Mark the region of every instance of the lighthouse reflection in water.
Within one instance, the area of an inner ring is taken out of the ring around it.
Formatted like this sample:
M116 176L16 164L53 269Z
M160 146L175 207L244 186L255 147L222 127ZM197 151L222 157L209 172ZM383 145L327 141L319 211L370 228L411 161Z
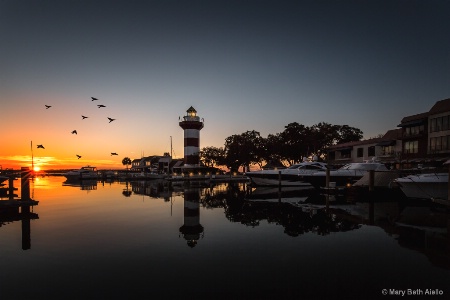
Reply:
M203 237L204 229L200 222L200 189L193 187L194 188L188 187L184 189L184 224L179 229L182 236L186 240L189 247L195 247L199 239Z
M326 203L322 196L289 190L251 188L244 183L173 182L161 180L85 183L67 185L62 177L36 178L29 195L40 203L19 216L17 210L0 213L0 246L2 257L1 299L59 299L70 290L70 299L140 299L144 295L164 295L164 299L345 299L376 299L384 288L403 286L418 289L444 289L444 295L450 294L447 287L450 276L450 245L446 222L444 227L423 229L419 226L406 226L405 213L426 211L425 207L405 208L404 204L393 201ZM433 223L438 224L441 212L433 211ZM199 288L193 289L191 278L196 278Z

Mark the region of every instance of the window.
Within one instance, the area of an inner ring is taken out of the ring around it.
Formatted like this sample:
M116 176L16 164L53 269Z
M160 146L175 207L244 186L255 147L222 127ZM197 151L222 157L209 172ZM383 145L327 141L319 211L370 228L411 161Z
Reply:
M436 119L434 118L430 120L430 132L435 132L436 130Z
M449 121L450 115L447 116L430 119L430 132L436 132L440 131L449 130L450 128L450 123Z
M404 143L404 152L407 153L418 153L418 141L409 141Z
M331 160L335 160L335 151L332 151L328 153L328 159Z
M448 120L449 116L446 116L442 118L442 130L448 130L449 128L449 124Z
M436 131L441 131L442 129L442 118L437 118L436 121Z
M368 148L368 156L375 156L375 146L371 146L369 147Z
M405 130L405 134L403 135L407 136L416 135L420 134L424 132L424 125L419 125L421 126L406 127ZM431 130L433 130L433 125L432 123L430 131ZM436 124L436 121L435 122Z
M363 157L364 153L363 148L357 148L357 157Z
M341 151L341 158L351 158L351 151L349 150L345 150Z
M443 136L441 140L441 149L444 150L448 150L448 136Z
M440 136L442 137L438 137L430 138L429 143L429 147L431 152L435 151L450 150L450 136Z
M393 155L394 153L394 146L383 146L381 150L381 155L385 156L389 155Z

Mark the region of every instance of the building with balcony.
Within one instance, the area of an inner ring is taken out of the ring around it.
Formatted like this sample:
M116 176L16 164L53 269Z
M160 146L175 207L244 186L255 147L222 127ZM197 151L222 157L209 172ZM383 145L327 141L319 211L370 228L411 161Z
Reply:
M376 138L333 145L326 150L327 154L327 163L334 165L340 165L352 162L360 162L374 158L378 159L395 168L436 167L441 167L442 163L450 159L450 98L435 102L429 111L409 116L404 117L398 126L400 128L390 130L380 138Z

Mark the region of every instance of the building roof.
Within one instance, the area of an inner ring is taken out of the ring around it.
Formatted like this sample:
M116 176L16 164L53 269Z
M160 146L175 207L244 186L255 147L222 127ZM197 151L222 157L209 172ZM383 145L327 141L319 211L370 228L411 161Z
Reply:
M192 112L196 113L197 111L192 107L194 106L190 106L190 108L186 111L188 112Z
M437 114L450 111L450 98L446 99L444 99L436 102L430 110L429 113L430 115L435 114Z
M398 140L401 139L402 135L402 131L399 127L399 129L395 129L389 130L385 133L381 139L382 139L382 141Z
M360 141L355 141L333 145L327 148L329 150L334 150L345 149L349 148L350 149L354 146L364 145L371 144L375 144L381 141L383 139L381 138L373 138L369 139Z
M405 117L401 120L401 122L402 124L411 122L416 121L420 121L428 118L429 112L424 112L426 113L422 113Z

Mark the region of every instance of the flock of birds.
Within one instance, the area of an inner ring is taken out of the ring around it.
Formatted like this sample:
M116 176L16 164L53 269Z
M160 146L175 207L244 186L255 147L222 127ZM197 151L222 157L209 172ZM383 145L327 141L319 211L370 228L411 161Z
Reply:
M110 123L116 120L116 119L108 117L107 118ZM45 149L45 148L42 144L39 144L38 146L37 144L37 148ZM100 104L96 106L99 108L103 108L107 106ZM91 96L91 101L95 101L99 99ZM115 156L118 155L116 152L111 152L111 156ZM88 118L88 116L81 115L82 119L83 120ZM52 107L51 105L45 105L45 108L48 109ZM77 134L77 130L73 130L71 133L73 134ZM83 156L76 154L76 157L79 159Z

